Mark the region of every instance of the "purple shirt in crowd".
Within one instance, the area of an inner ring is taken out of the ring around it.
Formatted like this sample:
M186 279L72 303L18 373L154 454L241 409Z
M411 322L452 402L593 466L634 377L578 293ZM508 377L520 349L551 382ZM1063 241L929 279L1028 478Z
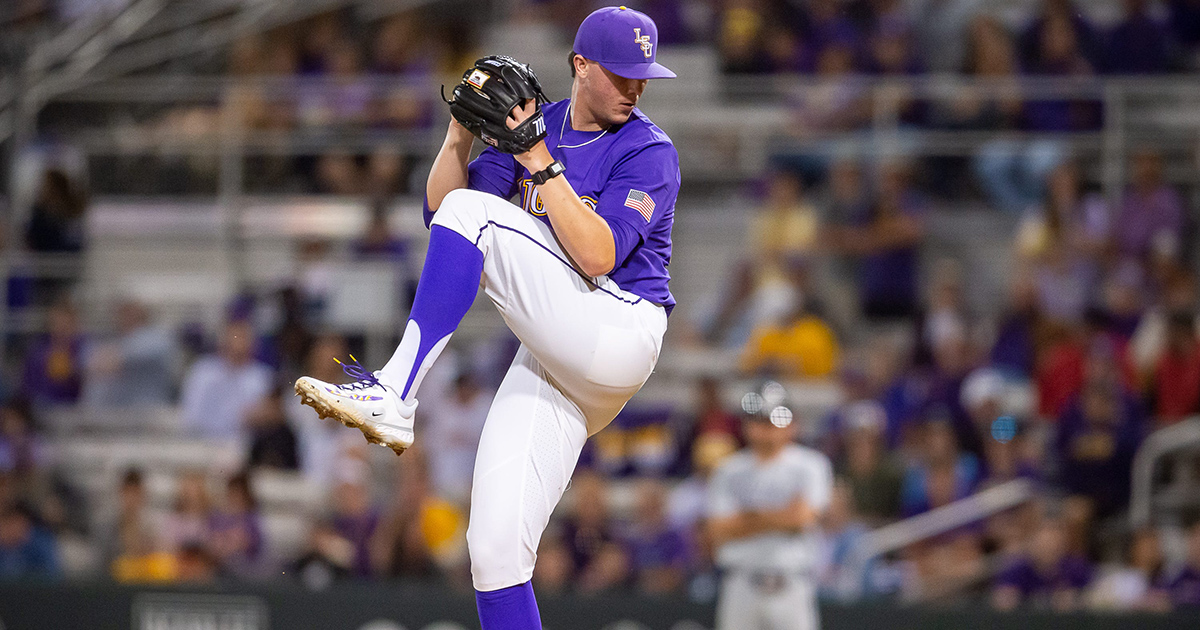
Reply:
M1128 18L1113 29L1106 47L1109 59L1108 71L1118 74L1151 74L1164 72L1169 69L1169 49L1171 36L1165 24L1145 14L1139 14Z
M1073 557L1064 557L1051 572L1043 573L1028 559L1020 559L1003 571L997 578L997 586L1013 587L1020 591L1023 600L1030 600L1035 605L1048 599L1056 590L1071 589L1079 590L1085 588L1091 580L1092 570L1085 560Z
M1188 565L1178 575L1166 582L1165 589L1173 606L1191 608L1200 608L1200 568Z
M1141 256L1151 251L1155 238L1167 233L1178 240L1182 231L1184 212L1182 201L1177 192L1168 186L1163 185L1148 194L1143 194L1134 190L1128 190L1122 201L1118 217L1114 224L1116 231L1115 235L1120 250L1124 255Z
M613 233L616 251L616 266L607 276L624 290L665 307L669 315L675 301L668 288L672 229L675 205L681 182L678 155L669 137L635 107L627 123L601 131L575 131L568 118L570 99L543 106L547 135L544 141L552 156L566 166L565 176L585 204L606 220ZM493 194L507 200L519 196L518 205L548 225L550 221L527 171L510 155L489 147L469 165L468 188ZM427 211L425 217L427 226L433 215Z

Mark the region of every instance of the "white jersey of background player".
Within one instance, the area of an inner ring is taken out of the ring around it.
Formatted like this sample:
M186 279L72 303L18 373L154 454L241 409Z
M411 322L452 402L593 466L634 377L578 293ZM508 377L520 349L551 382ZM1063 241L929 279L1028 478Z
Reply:
M749 447L727 458L714 473L709 486L709 529L716 553L716 563L723 573L718 604L716 630L815 630L818 626L815 578L818 539L815 528L830 499L833 484L831 464L823 454L794 443L795 425L775 426L766 415L752 414L743 423Z
M428 251L407 327L393 358L378 373L347 365L357 382L343 387L305 377L296 382L297 393L320 413L362 430L368 439L402 452L412 443L417 388L482 287L522 344L495 397L483 429L473 475L468 544L482 630L535 630L541 628L530 582L540 537L570 478L586 438L606 426L647 379L655 366L674 299L667 288L674 207L680 184L678 156L669 138L635 107L649 79L675 76L655 61L658 33L651 18L623 6L595 10L580 26L571 55L572 97L543 107L547 137L528 152L514 156L489 148L467 165L474 136L453 120L426 183L426 222L432 224ZM537 111L531 101L513 110L513 127ZM566 167L560 177L550 166L557 161ZM523 208L508 201L519 195Z

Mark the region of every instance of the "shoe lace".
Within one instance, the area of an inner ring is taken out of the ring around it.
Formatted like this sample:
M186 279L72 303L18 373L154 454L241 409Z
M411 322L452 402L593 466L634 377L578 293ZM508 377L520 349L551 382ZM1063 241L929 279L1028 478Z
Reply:
M383 387L383 385L375 375L363 367L353 355L350 355L350 361L345 363L335 357L334 359L342 368L345 374L353 379L355 382L340 386L348 389L366 389L372 387Z

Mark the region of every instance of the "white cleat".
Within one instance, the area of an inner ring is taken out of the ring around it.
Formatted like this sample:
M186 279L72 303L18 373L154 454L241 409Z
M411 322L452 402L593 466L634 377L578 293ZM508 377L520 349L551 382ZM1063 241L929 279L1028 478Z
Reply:
M348 374L360 379L353 383L342 385L328 383L309 377L301 377L296 382L294 388L302 403L313 408L321 418L333 418L348 427L359 429L369 442L388 447L400 456L414 442L413 421L416 404L406 405L394 389L380 382L377 374L368 373L356 364L343 365Z

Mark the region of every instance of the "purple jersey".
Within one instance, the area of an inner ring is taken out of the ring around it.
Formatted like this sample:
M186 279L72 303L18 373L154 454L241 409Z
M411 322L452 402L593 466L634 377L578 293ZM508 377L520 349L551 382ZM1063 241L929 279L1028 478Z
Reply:
M583 202L605 219L613 232L616 252L616 265L608 276L622 288L649 301L663 305L669 314L675 303L668 287L672 229L675 205L681 182L678 155L669 137L635 107L627 123L601 131L582 132L573 130L568 119L569 103L567 99L545 105L543 110L547 131L546 144L552 156L567 166L564 175ZM519 206L549 225L550 221L527 171L510 155L489 147L469 165L468 188L494 194L506 200L520 196Z

